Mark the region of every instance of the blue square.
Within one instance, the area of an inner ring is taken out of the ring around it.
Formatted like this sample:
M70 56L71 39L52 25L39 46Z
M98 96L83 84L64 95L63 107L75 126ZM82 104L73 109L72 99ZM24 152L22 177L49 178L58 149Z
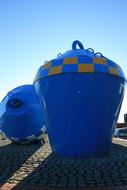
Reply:
M109 60L107 61L108 65L109 66L115 68L116 68L116 65L113 61Z
M67 65L63 65L62 73L63 72L78 72L78 65L76 64L69 64Z
M52 60L52 67L58 66L63 64L63 59L54 60L56 59Z
M43 77L48 75L50 69L49 68L44 70L43 69L40 73L40 76Z
M107 65L95 64L94 65L94 72L100 72L105 73L109 73L108 68L108 66Z
M82 63L91 64L94 62L92 62L92 58L84 56L85 57L81 56L79 57L78 58L78 64L84 64Z

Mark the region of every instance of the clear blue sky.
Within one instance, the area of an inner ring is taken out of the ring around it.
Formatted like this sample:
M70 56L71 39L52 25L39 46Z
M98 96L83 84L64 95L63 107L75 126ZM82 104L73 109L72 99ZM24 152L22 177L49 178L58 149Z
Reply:
M127 72L127 1L125 0L60 0L0 0L0 73L0 101L5 96L8 91L22 84L32 83L34 77L39 66L42 65L45 60L49 60L56 57L56 56L60 51L62 53L71 48L72 42L77 39L83 43L85 48L92 47L96 51L102 52L106 57L110 58L122 66L122 67L126 75ZM127 110L127 93L126 93L123 104L119 121L123 121L123 115Z

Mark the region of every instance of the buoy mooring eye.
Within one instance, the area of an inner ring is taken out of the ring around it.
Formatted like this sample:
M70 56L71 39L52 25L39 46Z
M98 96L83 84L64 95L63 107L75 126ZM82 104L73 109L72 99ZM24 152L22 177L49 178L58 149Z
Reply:
M84 49L84 47L82 43L80 41L76 40L72 43L72 49L75 50L77 49L76 46L79 46L80 49Z
M23 104L23 103L20 99L16 98L14 98L12 99L7 102L7 106L14 109L20 108Z

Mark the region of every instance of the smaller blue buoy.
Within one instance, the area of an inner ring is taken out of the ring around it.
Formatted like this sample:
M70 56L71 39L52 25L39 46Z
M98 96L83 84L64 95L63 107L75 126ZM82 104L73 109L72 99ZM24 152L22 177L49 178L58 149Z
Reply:
M33 85L24 85L19 87L18 87L8 93L3 100L0 105L0 128L1 130L6 136L8 138L13 142L25 143L29 143L34 141L41 140L44 138L46 131L44 120L41 110L39 100L37 96Z

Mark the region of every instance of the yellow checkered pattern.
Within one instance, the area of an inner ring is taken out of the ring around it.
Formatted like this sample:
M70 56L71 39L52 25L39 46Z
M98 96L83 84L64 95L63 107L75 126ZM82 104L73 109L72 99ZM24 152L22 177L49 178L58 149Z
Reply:
M93 58L93 63L99 64L103 64L106 65L107 63L106 59L98 58Z
M58 66L54 67L51 67L48 74L49 76L62 73L62 66Z
M77 64L78 63L78 59L76 58L64 58L63 63L64 64Z
M119 75L118 71L114 68L113 67L109 67L109 73L113 75L119 76Z
M94 71L94 65L92 64L78 64L78 72L81 73L93 73Z
M74 57L75 58L64 58L63 60L63 64L59 66L52 67L52 61L47 62L43 67L43 69L49 69L49 73L48 74L49 76L57 74L61 74L62 72L62 68L65 66L63 65L78 64L78 68L77 72L82 73L93 73L95 72L94 68L94 64L99 64L101 67L101 65L105 65L107 66L109 70L109 74L110 74L114 75L119 76L117 69L113 67L108 67L107 61L106 59L98 58L93 58L93 62L90 64L85 63L79 64L78 62L78 58Z
M118 65L111 61L103 58L99 58L93 57L95 58L73 57L69 57L71 58L66 58L58 60L55 60L55 59L48 62L44 65L42 67L41 72L40 70L34 81L37 80L39 80L39 78L49 76L60 74L68 72L86 73L104 73L124 78L124 74L123 74L121 69Z

